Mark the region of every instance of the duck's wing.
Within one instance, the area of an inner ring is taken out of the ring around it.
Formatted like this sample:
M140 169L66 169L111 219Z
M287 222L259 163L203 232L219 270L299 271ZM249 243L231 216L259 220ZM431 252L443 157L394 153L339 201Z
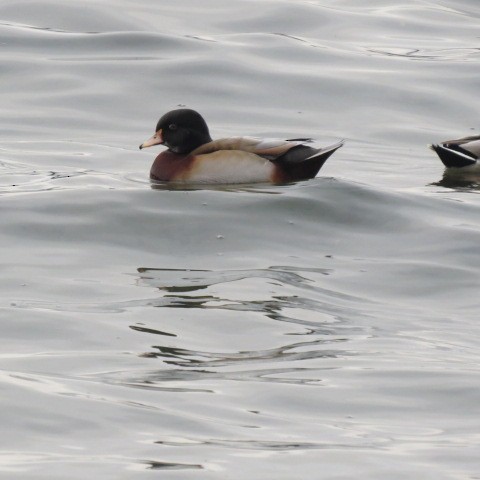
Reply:
M343 145L344 141L322 148L316 148L309 145L314 140L301 138L287 140L269 139L261 139L249 137L234 137L216 140L203 145L194 150L190 155L196 157L199 163L204 162L216 163L221 159L228 159L228 164L236 163L234 176L238 179L237 171L241 161L248 161L250 171L255 172L261 171L261 178L276 183L304 180L314 178L327 159L339 148ZM253 180L244 180L250 182Z
M464 153L476 159L480 158L480 135L476 135L454 140L448 140L441 143L444 147Z
M252 137L232 137L215 140L200 146L191 153L193 155L198 155L211 153L222 150L233 150L242 151L255 154L266 158L270 160L274 160L288 152L291 149L312 140L308 139L278 140L280 139L263 139Z

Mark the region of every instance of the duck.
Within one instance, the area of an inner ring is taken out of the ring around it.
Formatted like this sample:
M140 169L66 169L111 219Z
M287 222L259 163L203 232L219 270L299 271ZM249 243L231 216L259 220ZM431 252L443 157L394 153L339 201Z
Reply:
M429 146L432 150L436 152L440 159L447 169L462 169L473 170L480 169L480 135L475 135L453 140L449 140L442 142L439 144L433 144Z
M156 126L154 135L139 146L140 150L160 144L167 148L156 157L151 167L150 178L155 181L191 184L230 184L267 182L278 184L310 179L315 177L327 159L344 144L344 140L322 148L317 148L310 145L314 140L306 138L297 138L284 140L249 137L234 137L212 140L207 123L201 115L193 109L180 108L165 113L159 120Z

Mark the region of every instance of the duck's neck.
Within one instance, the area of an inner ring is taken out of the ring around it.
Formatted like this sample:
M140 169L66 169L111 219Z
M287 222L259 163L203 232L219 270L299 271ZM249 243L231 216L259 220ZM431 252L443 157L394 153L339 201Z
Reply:
M213 141L208 132L200 132L190 131L188 136L182 141L181 145L167 145L169 150L174 153L179 154L188 154L190 153L202 145Z
M208 131L206 132L192 132L190 139L191 141L189 147L189 153L202 145L203 145L212 141L212 139Z

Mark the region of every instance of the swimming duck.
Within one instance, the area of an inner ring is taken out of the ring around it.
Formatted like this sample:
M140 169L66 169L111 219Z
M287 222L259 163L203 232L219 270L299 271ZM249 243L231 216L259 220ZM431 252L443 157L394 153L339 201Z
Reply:
M440 159L447 168L459 168L475 166L475 170L480 164L480 135L476 135L454 140L449 140L437 145L436 144L430 145L430 148L436 152Z
M151 168L150 178L154 180L183 183L242 183L265 182L279 183L314 178L330 155L343 145L343 140L332 145L322 148L316 148L306 145L311 139L292 139L288 140L262 139L250 137L235 137L212 140L207 124L201 115L194 110L181 108L171 111L162 116L158 122L153 136L140 145L140 149L157 145L164 145L168 148L157 156Z

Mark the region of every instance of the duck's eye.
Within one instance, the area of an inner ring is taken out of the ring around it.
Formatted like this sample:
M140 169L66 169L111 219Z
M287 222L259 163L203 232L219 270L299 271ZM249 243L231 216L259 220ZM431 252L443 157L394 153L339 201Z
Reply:
M177 125L173 123L169 125L169 129L171 130L175 130L177 129Z

